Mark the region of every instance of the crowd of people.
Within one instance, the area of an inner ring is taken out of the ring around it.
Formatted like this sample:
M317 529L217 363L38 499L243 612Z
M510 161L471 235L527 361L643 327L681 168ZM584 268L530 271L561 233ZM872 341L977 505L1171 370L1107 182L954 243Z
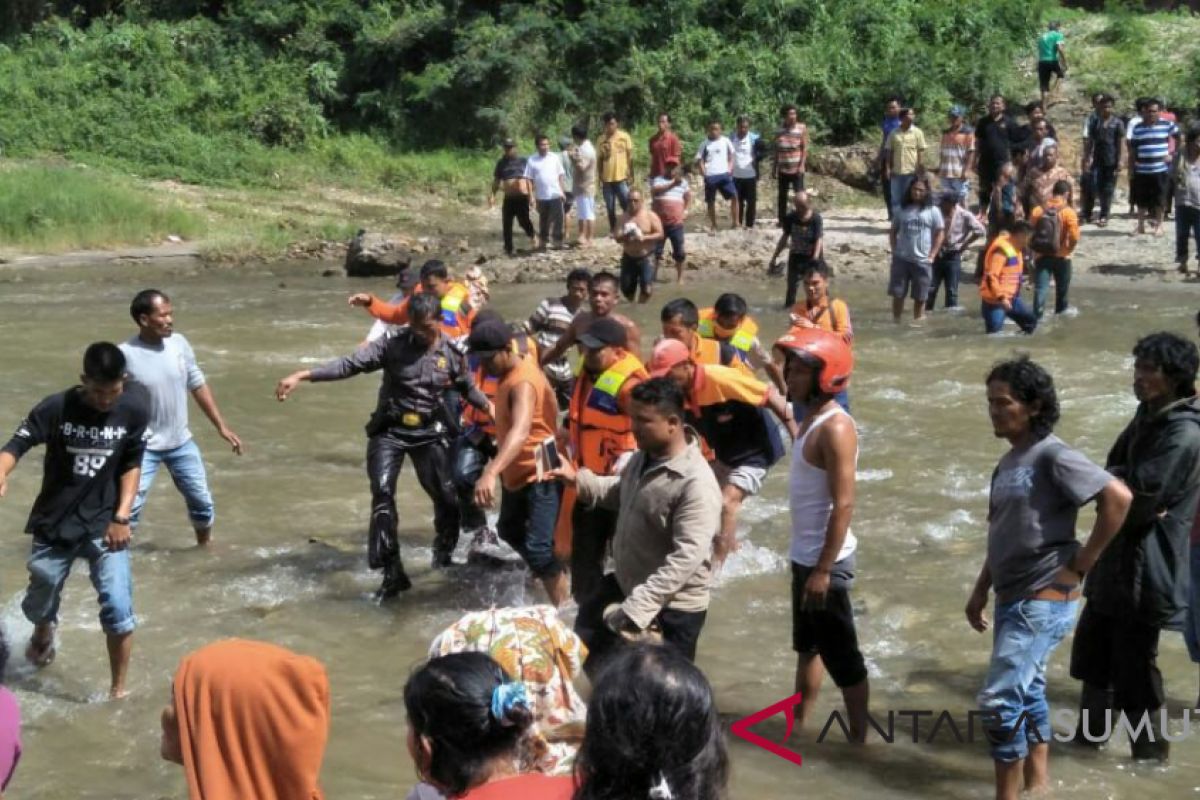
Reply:
M578 218L580 246L591 245L599 182L612 236L622 247L619 274L572 269L563 294L542 299L525 319L506 320L489 306L486 281L457 279L441 260L429 260L387 300L361 292L348 301L374 318L372 333L348 355L281 378L274 393L283 402L301 385L382 373L378 402L367 424L368 564L383 574L375 598L390 602L413 586L401 555L396 487L406 457L433 506L432 569L449 568L465 535L469 558L488 565L515 553L544 590L546 605L473 611L438 636L404 688L409 754L421 781L409 797L713 800L724 795L730 766L712 689L694 663L716 576L735 550L741 507L787 457L792 613L799 726L809 720L827 672L843 697L851 738L867 740L870 687L851 602L859 543L852 530L860 443L848 393L855 367L853 327L846 302L830 296L822 217L804 186L809 136L792 105L770 144L741 116L730 138L715 121L694 156L712 228L718 195L729 201L734 226L755 226L761 163L770 157L781 233L768 272L786 275L787 333L766 346L743 296L724 291L707 306L682 297L663 305L652 344L617 304L650 300L667 240L681 281L686 265L683 225L691 196L682 144L664 113L650 142L650 209L633 179L633 141L611 113L595 146L579 124L555 153L543 134L527 160L506 140L492 190L503 194L504 247L512 253L514 221L535 245L563 246L568 206ZM994 434L1011 445L991 475L987 551L964 613L976 631L995 627L991 662L978 701L989 714L997 798L1047 788L1050 731L1045 672L1051 653L1078 622L1070 664L1093 725L1107 713L1156 714L1166 701L1156 659L1161 631L1183 628L1192 659L1200 664L1200 589L1189 576L1200 557L1200 410L1195 387L1200 351L1179 335L1155 332L1132 347L1136 413L1099 467L1053 434L1061 410L1050 373L1024 356L997 363L983 383ZM941 140L936 192L914 110L889 99L880 154L893 254L888 290L898 322L910 297L916 320L934 307L938 291L957 309L962 260L976 239L984 242L976 270L986 329L999 332L1008 318L1030 333L1046 311L1050 280L1056 283L1055 313L1069 313L1070 258L1084 223L1107 224L1123 146L1133 170L1132 203L1157 235L1173 184L1179 230L1200 230L1200 128L1190 127L1182 150L1158 100L1147 99L1128 128L1114 115L1112 97L1098 95L1086 125L1078 213L1075 178L1058 161L1056 133L1036 102L1019 128L998 96L973 130L955 106ZM38 402L0 452L0 498L24 454L45 446L42 485L26 525L32 544L23 612L34 626L25 657L39 668L52 664L63 584L76 559L87 559L108 650L111 698L124 697L136 620L129 543L157 471L164 466L183 495L198 546L212 541L215 513L200 455L187 424L189 394L236 455L244 444L226 422L162 291L145 289L129 305L138 332L120 346L101 340L85 348L80 384ZM333 690L320 662L274 645L235 639L208 645L182 659L162 718L162 756L183 766L192 800L317 798ZM20 754L19 709L0 686L0 792L11 777ZM1133 756L1166 760L1169 744L1149 731L1132 738ZM1076 513L1095 502L1098 517L1086 541L1075 538ZM1062 67L1062 36L1049 36L1042 51ZM1036 288L1032 309L1020 297L1029 262ZM586 704L574 684L583 673L593 686ZM971 172L979 179L977 209L969 209ZM572 602L578 610L571 628L558 615ZM9 651L0 636L0 677Z

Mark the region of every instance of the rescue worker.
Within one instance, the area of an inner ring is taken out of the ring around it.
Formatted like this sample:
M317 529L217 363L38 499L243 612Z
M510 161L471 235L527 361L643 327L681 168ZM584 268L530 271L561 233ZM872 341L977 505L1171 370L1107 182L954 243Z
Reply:
M785 392L782 371L772 360L757 336L758 324L749 316L747 303L741 296L733 293L725 293L718 297L712 308L700 309L698 332L704 338L731 344L740 359L748 365L752 371L764 370L780 393Z
M1020 290L1025 269L1023 253L1029 245L1033 227L1023 219L1012 225L1009 232L1001 232L986 249L982 279L978 282L986 333L991 334L1001 332L1006 317L1015 321L1024 333L1032 333L1037 325L1037 316L1021 301Z
M423 292L435 296L439 302L439 321L442 332L453 342L460 344L469 332L477 310L470 303L470 288L462 282L451 280L446 266L441 260L427 260L420 269L420 281L413 294L394 305L385 302L369 293L358 293L349 298L349 305L362 307L375 318L394 325L409 324L411 297Z

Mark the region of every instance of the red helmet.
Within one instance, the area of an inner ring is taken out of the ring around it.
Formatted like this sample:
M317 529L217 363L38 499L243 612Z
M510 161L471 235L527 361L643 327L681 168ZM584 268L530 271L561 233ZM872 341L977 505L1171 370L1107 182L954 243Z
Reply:
M773 348L786 355L792 354L818 367L818 385L823 394L834 395L848 388L854 365L853 350L841 335L820 329L795 327L774 343Z

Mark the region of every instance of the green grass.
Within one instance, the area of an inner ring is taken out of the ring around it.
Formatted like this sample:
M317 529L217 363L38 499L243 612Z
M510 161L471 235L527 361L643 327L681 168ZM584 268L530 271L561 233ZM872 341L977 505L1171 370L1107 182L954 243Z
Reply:
M0 171L0 247L40 252L98 248L120 244L157 243L172 234L191 239L203 237L207 226L203 219L167 198L157 197L121 178L73 167L42 165L25 165Z

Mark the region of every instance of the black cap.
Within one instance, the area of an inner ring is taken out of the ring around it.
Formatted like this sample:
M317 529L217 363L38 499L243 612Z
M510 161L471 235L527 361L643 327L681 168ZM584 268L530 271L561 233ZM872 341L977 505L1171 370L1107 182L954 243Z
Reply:
M627 330L621 323L614 319L605 317L592 322L584 333L579 336L579 342L587 349L598 349L608 346L626 347L627 343Z
M487 319L473 325L468 338L468 348L471 354L486 358L511 348L512 334L510 329L501 319Z
M515 141L511 138L505 138L502 143L502 147L505 149L515 147L516 145Z

